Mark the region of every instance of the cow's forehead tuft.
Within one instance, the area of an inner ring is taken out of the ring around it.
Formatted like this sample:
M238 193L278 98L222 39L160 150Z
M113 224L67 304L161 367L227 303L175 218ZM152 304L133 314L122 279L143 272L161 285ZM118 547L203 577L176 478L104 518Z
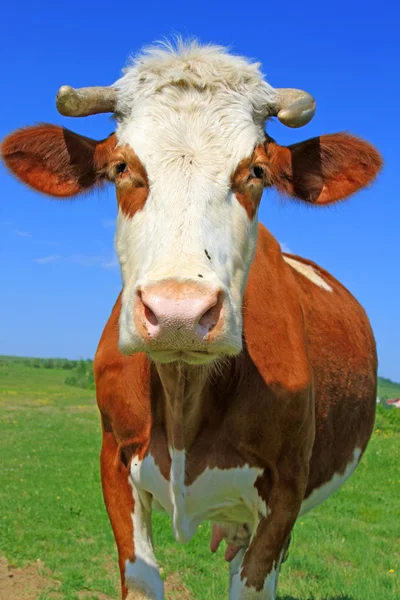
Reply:
M165 43L151 46L135 57L124 71L124 76L114 84L119 89L117 113L126 118L135 112L135 106L152 96L159 94L167 87L174 87L182 90L190 88L213 93L230 92L233 98L245 97L251 108L256 120L265 120L269 113L268 107L275 101L275 91L264 79L259 63L252 62L242 57L232 55L224 47L212 45L201 45L196 42L184 42L179 40L174 44Z

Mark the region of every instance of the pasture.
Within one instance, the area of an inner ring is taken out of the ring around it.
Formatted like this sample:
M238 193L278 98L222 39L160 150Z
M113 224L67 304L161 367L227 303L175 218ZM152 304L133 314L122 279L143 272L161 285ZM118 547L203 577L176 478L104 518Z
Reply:
M53 368L33 367L20 360L0 356L0 428L1 444L0 481L0 600L103 600L119 598L116 551L101 494L99 471L100 425L93 390L64 384L69 373L60 364ZM400 598L400 410L379 407L375 432L360 466L345 487L323 505L299 521L295 528L288 561L282 567L279 589L279 600L394 600ZM176 599L214 600L227 597L228 571L223 558L223 547L213 556L209 550L210 532L209 524L203 524L192 542L185 547L173 541L168 518L156 513L153 520L156 552L166 584L167 598ZM380 397L400 395L400 386L387 381L381 381Z

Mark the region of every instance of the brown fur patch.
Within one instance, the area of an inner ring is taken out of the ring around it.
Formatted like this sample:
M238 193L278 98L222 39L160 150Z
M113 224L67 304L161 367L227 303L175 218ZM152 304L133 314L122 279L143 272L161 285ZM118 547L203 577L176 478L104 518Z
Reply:
M337 133L317 137L286 147L279 146L270 137L265 146L267 160L266 167L268 172L270 185L274 185L281 192L313 204L329 204L346 198L369 184L374 180L382 166L382 158L374 147L362 139L343 133Z
M77 134L67 129L54 125L44 124L18 130L6 137L2 145L2 157L6 165L21 181L40 192L57 197L69 197L84 192L102 180L100 172L108 155L111 147L115 145L115 135L110 136L107 140L99 142Z
M132 491L128 481L129 470L121 462L117 444L112 433L108 433L103 430L103 441L100 459L102 487L105 504L114 534L118 549L121 584L124 598L127 594L127 590L125 584L125 561L134 559L133 526L131 515L134 510L134 503Z
M109 178L113 180L116 184L117 198L119 206L124 215L131 219L138 210L143 209L149 193L149 184L146 169L130 147L126 146L117 146L107 167ZM126 164L125 171L119 174L116 171L117 165Z
M234 174L231 180L231 188L235 195L238 201L245 209L249 219L253 219L257 211L262 195L264 183L262 179L251 177L251 171L253 166L260 166L262 169L262 163L257 162L257 156L261 155L258 148L252 158L241 161Z

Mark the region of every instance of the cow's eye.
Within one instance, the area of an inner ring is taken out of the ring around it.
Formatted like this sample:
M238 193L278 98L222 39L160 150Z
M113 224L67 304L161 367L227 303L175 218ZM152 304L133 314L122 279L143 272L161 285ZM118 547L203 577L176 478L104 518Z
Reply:
M250 179L258 179L263 180L264 178L264 172L263 167L255 165L257 166L253 166L250 171Z
M120 163L118 163L115 167L115 172L117 176L121 175L127 172L127 164L122 162Z

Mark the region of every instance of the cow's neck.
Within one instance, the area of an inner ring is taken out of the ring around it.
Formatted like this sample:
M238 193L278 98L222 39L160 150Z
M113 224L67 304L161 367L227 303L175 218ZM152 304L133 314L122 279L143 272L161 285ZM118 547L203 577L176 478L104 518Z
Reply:
M169 364L157 364L156 368L160 383L161 401L163 405L163 420L170 450L189 450L193 443L203 424L206 412L207 392L207 387L209 383L210 369L205 367L198 367L176 362Z

